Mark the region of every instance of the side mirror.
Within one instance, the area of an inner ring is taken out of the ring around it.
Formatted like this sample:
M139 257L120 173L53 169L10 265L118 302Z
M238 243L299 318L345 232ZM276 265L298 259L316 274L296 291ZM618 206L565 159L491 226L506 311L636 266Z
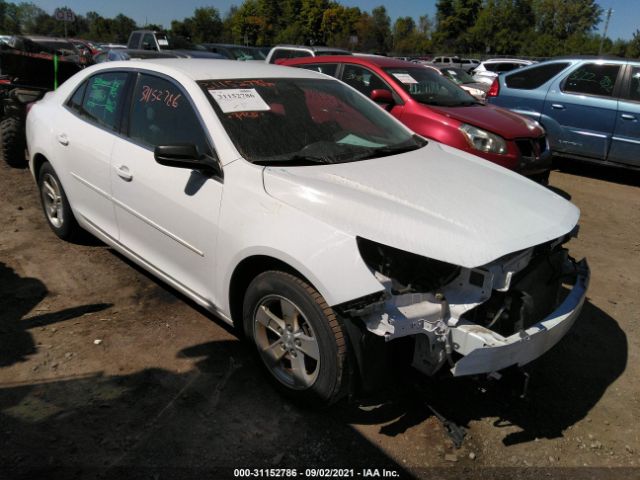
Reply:
M376 89L371 91L370 98L377 103L391 104L395 103L391 91L384 89Z
M194 144L176 144L174 145L160 145L155 147L154 154L155 161L162 165L170 167L197 170L216 175L222 177L222 171L217 161L206 155L201 155Z

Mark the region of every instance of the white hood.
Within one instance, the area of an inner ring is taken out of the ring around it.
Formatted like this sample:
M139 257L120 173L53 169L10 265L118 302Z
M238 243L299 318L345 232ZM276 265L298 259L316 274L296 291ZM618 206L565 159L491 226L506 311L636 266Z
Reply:
M578 208L555 193L521 176L487 161L447 146L431 141L425 148L400 155L342 164L301 167L267 167L264 171L264 185L268 194L347 233L410 252L464 267L477 267L488 263L504 255L555 239L571 231L580 217Z

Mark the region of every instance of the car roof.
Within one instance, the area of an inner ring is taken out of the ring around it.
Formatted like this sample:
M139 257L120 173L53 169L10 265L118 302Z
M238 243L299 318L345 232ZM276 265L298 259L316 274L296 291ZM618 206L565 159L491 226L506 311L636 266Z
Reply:
M397 59L390 57L379 56L339 55L329 55L331 56L311 57L292 59L282 62L286 65L294 65L316 63L330 63L334 62L343 63L348 63L364 65L372 65L383 68L388 67L406 68L411 67L415 68L420 66L415 63Z
M514 62L533 63L531 62L533 61L524 59L506 58L496 58L492 59L485 60L481 63L495 63L510 62Z
M345 52L345 54L352 55L348 50L326 46L308 46L302 45L282 44L278 44L271 48L295 49L305 50L309 50L314 52L331 51L341 52Z
M326 79L326 76L309 70L297 69L259 62L240 62L233 60L194 58L172 58L168 59L149 59L138 61L111 62L99 64L102 68L139 68L153 71L155 66L159 72L170 73L175 72L186 76L196 81L201 80L223 79L262 78L319 78Z

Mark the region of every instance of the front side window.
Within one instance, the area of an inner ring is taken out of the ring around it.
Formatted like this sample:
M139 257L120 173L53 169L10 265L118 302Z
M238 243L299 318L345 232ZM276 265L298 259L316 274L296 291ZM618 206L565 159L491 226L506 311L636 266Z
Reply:
M439 106L453 107L474 105L478 103L471 95L443 76L433 69L421 67L409 67L407 68L386 68L384 69L394 80L403 89L415 100L428 105Z
M124 88L128 74L124 72L111 72L94 75L86 83L86 91L83 98L82 105L78 110L79 115L101 126L112 130L116 130L118 126L119 114L124 97Z
M154 36L151 34L145 34L143 38L142 48L146 50L155 50L156 48L156 44Z
M212 154L206 136L191 104L182 91L174 83L162 78L145 74L140 74L133 92L128 134L131 139L138 143L151 148L161 145L190 144L197 145L200 154Z
M355 65L345 65L342 77L342 81L359 91L368 97L370 97L372 90L385 89L389 90L389 86L376 74L367 68Z
M581 66L570 74L565 80L562 88L563 92L591 95L610 97L613 95L614 86L620 70L620 65L610 65L593 63L589 63Z
M515 72L506 76L505 79L506 84L509 88L529 90L534 89L539 87L568 67L570 63L564 62L559 63L553 63L543 64L529 68L525 70Z
M211 80L198 82L208 96L214 109L233 143L244 158L251 162L264 165L308 165L349 162L384 156L419 148L425 143L401 126L387 113L343 84L331 79L274 78L268 79Z

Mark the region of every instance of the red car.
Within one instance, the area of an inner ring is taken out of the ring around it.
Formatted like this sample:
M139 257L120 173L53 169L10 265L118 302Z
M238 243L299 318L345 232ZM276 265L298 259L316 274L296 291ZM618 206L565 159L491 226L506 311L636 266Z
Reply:
M551 153L548 147L544 129L536 122L506 109L480 103L476 99L432 68L386 57L370 56L325 56L284 60L283 65L311 69L336 77L372 99L414 131L423 136L468 152L525 175L542 183L547 183L551 162Z

